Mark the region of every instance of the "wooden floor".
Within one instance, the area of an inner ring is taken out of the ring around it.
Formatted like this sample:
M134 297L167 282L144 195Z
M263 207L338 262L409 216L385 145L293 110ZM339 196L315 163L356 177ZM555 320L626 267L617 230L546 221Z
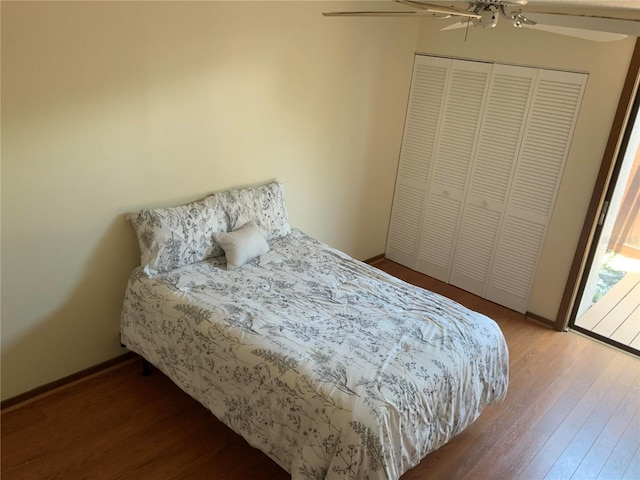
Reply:
M640 350L640 272L629 272L618 282L596 303L575 321L576 325L613 340L621 344Z
M448 444L427 456L420 465L406 473L401 479L527 479L640 479L640 359L574 333L559 333L507 309L384 260L377 265L391 273L448 296L497 320L509 344L511 369L509 393L503 403L488 407L476 422ZM217 420L156 370L150 377L141 377L139 361L131 361L27 403L3 410L1 417L1 464L3 480L24 479L246 479L285 480L289 475Z

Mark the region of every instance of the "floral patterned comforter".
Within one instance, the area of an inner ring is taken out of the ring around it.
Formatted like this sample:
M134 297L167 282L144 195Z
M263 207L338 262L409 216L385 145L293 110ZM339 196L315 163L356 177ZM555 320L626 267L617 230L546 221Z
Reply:
M297 479L397 479L430 452L437 449L475 420L486 405L504 398L508 383L508 351L500 329L492 320L443 297L401 281L329 247L294 229L291 234L272 243L270 252L238 269L226 271L224 257L182 267L149 279L140 268L133 272L127 288L121 322L122 343L154 364L183 389L254 446L262 450Z

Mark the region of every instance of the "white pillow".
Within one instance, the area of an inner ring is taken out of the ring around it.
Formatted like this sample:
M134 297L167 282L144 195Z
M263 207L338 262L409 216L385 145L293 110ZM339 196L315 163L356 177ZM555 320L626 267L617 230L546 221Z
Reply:
M287 235L291 232L286 209L283 185L276 181L256 187L244 188L213 194L201 201L179 207L145 210L129 215L137 235L141 257L141 264L148 275L168 272L172 269L225 254L223 250L216 242L212 234L232 230L253 220L263 233L265 240L269 241Z
M128 215L137 234L141 257L141 264L148 275L152 276L159 273L167 272L175 268L194 263L213 257L223 255L223 250L213 240L212 233L227 231L229 227L227 217L220 203L215 197L211 196L203 201L172 208L163 208L151 210L143 210L137 213Z
M213 238L222 248L225 252L227 263L227 267L237 267L242 265L254 258L269 252L269 247L261 230L257 225L255 221L250 221L240 228L234 231L225 233L214 233Z
M261 186L232 190L215 194L215 196L221 204L227 217L228 230L234 230L252 220L262 229L265 239L269 241L291 234L286 205L283 184L275 181Z

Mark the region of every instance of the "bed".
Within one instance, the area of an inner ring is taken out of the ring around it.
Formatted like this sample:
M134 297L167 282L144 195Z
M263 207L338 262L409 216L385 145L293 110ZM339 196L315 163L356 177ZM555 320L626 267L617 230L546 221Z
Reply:
M473 422L487 404L502 400L508 387L508 349L496 322L432 292L407 284L289 227L282 184L275 182L262 186L219 193L191 205L169 209L147 210L131 215L141 248L141 266L133 271L126 290L121 321L121 343L150 362L229 427L288 471L294 479L396 479ZM256 229L263 238L256 241Z

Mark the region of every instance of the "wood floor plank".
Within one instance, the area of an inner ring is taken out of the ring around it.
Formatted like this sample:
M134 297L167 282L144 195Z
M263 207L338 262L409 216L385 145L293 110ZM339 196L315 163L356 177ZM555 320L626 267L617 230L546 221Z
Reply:
M504 473L505 478L516 478L524 467L540 450L552 434L559 422L563 420L571 409L579 400L591 383L610 361L610 355L595 355L587 347L587 341L582 343L576 350L576 355L567 362L560 358L553 364L557 368L554 380L550 382L546 377L547 371L537 371L533 373L543 379L542 383L531 390L531 400L528 405L523 405L519 412L519 416L512 423L505 426L499 443L495 443L478 462L468 475L469 478L490 478L490 472L497 470ZM544 366L548 371L548 363ZM519 462L513 462L516 457Z
M477 421L446 445L429 455L416 467L405 474L401 480L461 479L538 480L562 465L568 465L576 479L588 471L587 477L603 480L640 479L640 407L637 400L639 359L576 334L556 332L517 313L388 261L378 263L386 271L447 296L496 320L507 340L510 354L510 387L504 402L487 407ZM284 480L291 477L284 470L221 423L202 406L183 392L158 370L149 377L140 376L140 364L130 362L29 403L3 410L0 417L2 479L95 479ZM572 453L579 445L584 448L582 456Z
M613 384L628 358L614 356L605 369L594 381L567 416L559 425L527 467L518 477L523 480L530 479L543 479L558 461L562 458L563 454L579 430L588 420L595 408L608 393L608 388ZM617 398L616 405L619 401Z
M639 410L638 401L640 397L640 387L637 380L640 372L636 365L631 364L630 369L633 376L632 380L635 380L618 407L605 424L600 433L571 477L577 479L595 479L608 460L626 429L629 424L629 419L633 419L637 415Z
M597 463L601 466L607 460L598 458L592 450L597 439L608 425L615 429L615 424L610 421L614 412L618 409L628 395L637 375L637 369L629 367L632 361L630 357L627 363L613 383L607 387L607 395L602 397L591 413L578 430L572 440L567 446L561 456L556 462L545 478L549 480L564 480L572 477L581 463L585 461L590 451L590 459ZM637 401L637 397L633 396L633 401ZM628 415L627 421L632 416Z
M553 339L543 335L528 349L527 354L513 361L514 366L510 378L510 389L506 399L496 411L496 419L483 419L484 427L481 431L477 442L465 451L463 456L459 459L458 474L462 476L466 475L470 478L481 478L496 466L491 460L505 455L503 449L511 450L521 440L522 430L531 420L525 418L527 410L531 409L539 395L545 389L549 362L554 363L565 349L561 342L555 342L558 336L552 331L548 331Z
M628 418L625 430L613 449L606 462L598 474L597 480L604 480L621 478L627 470L635 451L640 448L640 410L636 403L636 413Z
M637 480L640 476L640 448L638 448L632 458L625 472L622 477L622 480Z

